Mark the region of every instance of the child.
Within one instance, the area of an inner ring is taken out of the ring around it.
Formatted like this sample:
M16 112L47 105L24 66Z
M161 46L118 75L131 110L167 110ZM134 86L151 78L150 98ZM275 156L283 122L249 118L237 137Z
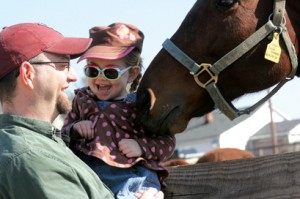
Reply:
M87 64L84 68L84 73L87 77L88 87L75 90L75 98L73 99L72 110L67 116L62 131L63 135L70 137L70 148L97 173L101 180L110 188L117 198L134 198L134 193L140 190L145 190L151 187L160 190L163 181L168 175L167 170L158 163L165 160L172 155L175 145L175 136L159 136L147 134L140 125L136 122L135 103L136 93L134 92L128 94L127 87L131 82L131 87L130 91L135 91L141 77L141 70L142 64L140 56L142 49L144 34L133 25L121 23L117 23L104 27L95 27L90 30L90 37L94 39L90 47L78 62L86 59Z

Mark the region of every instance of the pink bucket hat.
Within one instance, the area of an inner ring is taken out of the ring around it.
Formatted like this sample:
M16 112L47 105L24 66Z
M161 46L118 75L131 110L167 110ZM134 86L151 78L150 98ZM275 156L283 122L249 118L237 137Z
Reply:
M5 27L0 33L0 79L12 71L20 66L22 62L27 61L43 52L47 52L57 54L65 55L69 55L73 58L79 57L83 52L87 50L93 39L87 38L77 38L65 37L60 33L49 27L45 25L37 23L22 23L7 27Z
M79 62L85 59L90 58L108 59L111 60L120 59L124 57L128 54L134 49L137 48L141 52L142 50L144 35L138 28L133 25L129 24L121 23L114 23L108 26L98 26L94 27L89 30L90 36L93 40L93 41L89 49L82 55L78 61Z

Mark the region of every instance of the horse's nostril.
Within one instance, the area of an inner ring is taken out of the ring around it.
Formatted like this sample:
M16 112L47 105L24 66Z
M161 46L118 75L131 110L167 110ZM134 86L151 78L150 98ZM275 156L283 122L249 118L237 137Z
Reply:
M150 102L149 107L148 107L150 111L153 109L156 101L156 98L154 92L151 88L149 88L147 94L148 92L148 98L149 100L148 101Z
M142 113L143 114L148 114L149 112L149 111L151 104L151 97L148 91L149 90L143 90L142 92L138 92L138 96L137 107Z
M138 109L142 110L142 113L148 115L150 111L153 107L156 99L152 90L153 89L146 89L148 90L143 90L143 92L139 93L137 104Z

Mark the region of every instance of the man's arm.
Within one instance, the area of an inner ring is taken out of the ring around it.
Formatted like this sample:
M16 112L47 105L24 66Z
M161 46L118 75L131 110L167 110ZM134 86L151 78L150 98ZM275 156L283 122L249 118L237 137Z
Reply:
M70 199L79 198L85 199L98 198L113 198L112 194L93 172L78 159L79 163L74 161L75 166L66 164L64 160L60 160L53 157L47 156L47 154L30 153L21 155L22 157L15 158L7 168L6 172L2 173L0 185L0 198L22 199L37 198L41 199L58 198ZM74 157L74 160L78 157Z

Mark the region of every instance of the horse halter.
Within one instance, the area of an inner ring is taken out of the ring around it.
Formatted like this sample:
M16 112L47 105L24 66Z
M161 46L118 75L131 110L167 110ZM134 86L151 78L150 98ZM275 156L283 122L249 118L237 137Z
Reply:
M228 118L232 120L244 114L249 114L264 103L278 91L285 83L294 78L296 71L297 71L298 61L294 46L285 27L285 0L275 0L273 12L269 18L268 22L261 27L244 41L236 47L213 64L202 63L199 65L176 46L170 39L166 39L162 45L165 50L189 70L191 75L193 75L196 82L199 86L207 90L215 104L215 108L217 108L225 114ZM269 35L278 30L284 41L290 57L292 68L291 72L285 79L278 83L276 87L264 97L252 106L242 110L237 110L231 102L227 102L217 87L216 84L218 80L218 75L225 69ZM207 82L201 82L197 76L206 73L211 77ZM271 21L271 16L273 16Z

